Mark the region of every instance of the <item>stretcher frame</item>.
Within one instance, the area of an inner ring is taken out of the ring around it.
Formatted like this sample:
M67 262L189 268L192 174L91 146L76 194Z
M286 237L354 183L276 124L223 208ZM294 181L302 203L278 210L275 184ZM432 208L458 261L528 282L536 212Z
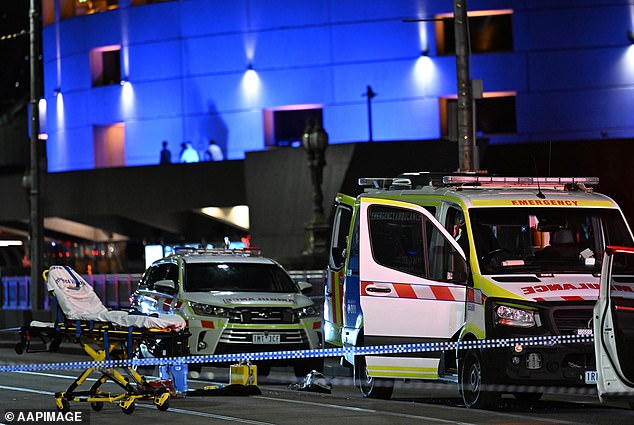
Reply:
M20 340L15 349L20 354L47 351L57 351L63 339L79 344L85 353L95 362L139 358L142 344L153 347L150 351L155 357L170 357L188 354L187 342L189 335L186 330L122 327L106 322L87 320L68 320L56 301L54 291L50 291L57 317L54 323L46 323L34 322L20 328ZM70 411L70 402L87 402L94 411L101 411L105 403L117 404L125 414L133 414L136 400L151 400L159 410L164 411L169 408L169 402L174 390L169 381L148 380L132 366L103 368L91 367L84 369L65 391L54 393L57 410L64 412ZM103 391L99 388L109 381L117 385L122 391L114 393ZM98 379L87 389L81 389L93 373L100 373ZM42 274L46 282L47 270ZM38 339L41 345L34 344Z

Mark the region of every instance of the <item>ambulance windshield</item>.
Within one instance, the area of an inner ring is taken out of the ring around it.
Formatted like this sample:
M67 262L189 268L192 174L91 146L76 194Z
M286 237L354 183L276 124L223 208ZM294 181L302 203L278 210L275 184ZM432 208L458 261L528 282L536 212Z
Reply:
M545 273L597 273L599 269L605 245L634 246L630 233L619 211L615 209L581 208L553 208L525 207L501 208L473 208L469 210L472 234L481 271L484 274Z

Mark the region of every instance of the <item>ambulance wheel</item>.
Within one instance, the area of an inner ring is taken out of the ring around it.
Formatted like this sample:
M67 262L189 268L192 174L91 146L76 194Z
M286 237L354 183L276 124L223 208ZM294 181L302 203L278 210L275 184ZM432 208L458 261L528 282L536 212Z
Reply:
M130 415L134 412L135 408L135 403L131 403L128 407L121 407L123 413L129 415Z
M513 395L516 399L517 400L521 402L536 402L540 400L543 395L543 393L533 393L529 392L527 393L513 393Z
M90 405L91 409L97 412L102 410L104 406L104 402L100 402L98 401L96 402L90 402Z
M487 384L487 375L480 357L479 353L475 351L468 351L462 361L459 377L459 389L466 408L489 409L496 407L500 399L501 394L499 392L485 391L484 388Z
M358 383L362 395L367 398L384 399L390 399L393 393L394 379L376 378L369 376L365 359L366 358L362 356L357 358L355 362L356 368L355 373L355 377Z

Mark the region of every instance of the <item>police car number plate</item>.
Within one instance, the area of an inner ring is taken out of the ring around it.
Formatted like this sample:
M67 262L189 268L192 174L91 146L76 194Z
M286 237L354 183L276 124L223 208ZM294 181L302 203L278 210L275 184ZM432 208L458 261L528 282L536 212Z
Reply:
M253 334L252 336L252 340L253 344L280 344L280 335L278 334Z
M598 372L596 371L586 371L585 374L585 383L588 384L597 384L598 376Z

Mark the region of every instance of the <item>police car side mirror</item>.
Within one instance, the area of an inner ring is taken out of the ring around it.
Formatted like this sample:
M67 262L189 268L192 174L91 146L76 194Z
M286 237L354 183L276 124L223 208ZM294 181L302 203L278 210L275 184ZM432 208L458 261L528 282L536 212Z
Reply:
M313 288L313 286L311 283L305 282L298 282L298 285L300 290L302 294L307 295L311 293Z
M154 283L154 288L155 290L167 293L175 293L176 291L176 286L173 280L160 280Z

